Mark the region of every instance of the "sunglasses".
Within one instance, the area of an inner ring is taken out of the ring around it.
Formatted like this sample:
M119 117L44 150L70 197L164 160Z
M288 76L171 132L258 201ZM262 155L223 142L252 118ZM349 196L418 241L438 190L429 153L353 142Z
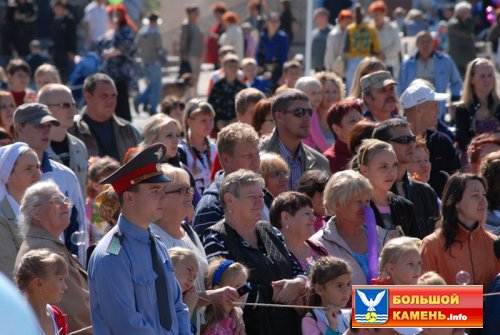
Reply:
M405 135L403 136L397 137L389 140L390 142L394 142L400 144L404 144L415 143L416 141L416 136L414 135Z
M169 191L164 191L165 194L172 194L177 193L183 195L190 195L194 194L194 188L189 186L184 186L175 190Z
M311 117L313 113L313 109L311 108L303 108L299 107L289 111L284 111L285 114L290 113L294 115L296 117L301 118L305 116L306 114L310 117Z
M68 207L69 208L73 207L73 203L71 199L67 197L59 196L55 195L50 199L50 203L57 206L61 206L64 205Z
M69 103L65 102L67 103L50 104L49 104L46 106L53 107L60 107L65 109L69 109L74 108L76 107L76 103L74 102Z

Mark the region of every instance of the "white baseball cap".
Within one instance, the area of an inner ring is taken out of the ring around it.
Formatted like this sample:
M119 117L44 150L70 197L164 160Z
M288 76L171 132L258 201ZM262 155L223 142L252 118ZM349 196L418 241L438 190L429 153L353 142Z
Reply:
M404 109L408 109L427 101L444 101L448 99L449 95L442 93L437 93L433 90L427 86L419 84L415 84L409 86L403 93L400 98L401 103Z

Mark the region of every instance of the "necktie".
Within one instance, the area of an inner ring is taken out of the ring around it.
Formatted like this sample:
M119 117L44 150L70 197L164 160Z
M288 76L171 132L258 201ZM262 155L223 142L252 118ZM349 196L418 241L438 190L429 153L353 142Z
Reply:
M157 299L158 307L159 311L160 323L165 330L171 330L172 320L170 310L170 306L168 296L167 283L165 275L163 268L165 265L161 260L158 254L156 246L156 242L151 232L149 236L150 240L150 246L153 268L157 275L157 278L155 282Z

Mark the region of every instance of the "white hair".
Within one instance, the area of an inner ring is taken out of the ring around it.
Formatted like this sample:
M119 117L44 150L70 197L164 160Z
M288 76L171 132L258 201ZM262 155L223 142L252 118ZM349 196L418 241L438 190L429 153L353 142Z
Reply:
M471 11L472 7L471 4L465 1L461 1L455 5L454 10L455 15L458 15L464 12Z
M20 215L18 221L23 230L22 233L25 234L27 229L31 226L33 217L36 212L37 208L41 206L51 199L52 196L60 193L58 186L52 181L41 181L34 184L27 188L21 201L20 206Z
M322 85L320 81L315 78L311 76L305 76L300 78L299 78L296 83L294 88L304 92L311 89L317 89L321 90L322 89Z

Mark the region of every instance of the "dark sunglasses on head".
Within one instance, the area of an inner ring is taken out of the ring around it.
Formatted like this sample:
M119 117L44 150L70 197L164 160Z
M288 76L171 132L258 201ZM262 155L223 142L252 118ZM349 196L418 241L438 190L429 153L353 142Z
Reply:
M308 108L303 108L299 107L292 110L289 110L284 112L285 114L290 113L294 115L296 117L302 118L303 117L307 114L310 118L312 116L313 110L314 109Z
M416 141L416 136L414 135L405 135L403 136L397 137L389 140L390 142L394 142L400 144L404 144L415 143Z

